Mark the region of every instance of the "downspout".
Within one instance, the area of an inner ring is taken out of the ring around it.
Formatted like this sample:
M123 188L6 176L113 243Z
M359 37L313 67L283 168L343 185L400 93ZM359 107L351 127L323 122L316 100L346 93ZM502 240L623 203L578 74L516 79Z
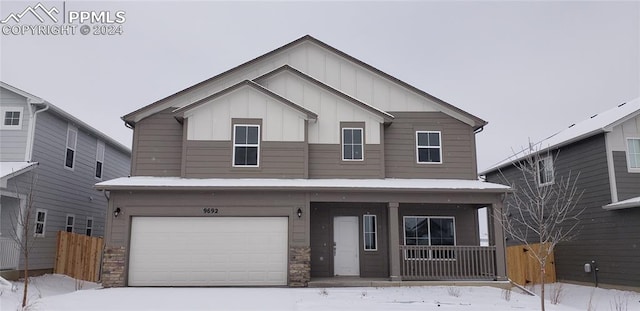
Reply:
M25 155L25 161L29 162L33 161L32 160L33 147L35 139L35 131L37 116L39 113L47 111L50 107L45 101L45 108L39 110L33 111L31 105L30 99L28 99L28 104L30 116L33 112L33 116L29 125L29 127L27 139L27 143Z

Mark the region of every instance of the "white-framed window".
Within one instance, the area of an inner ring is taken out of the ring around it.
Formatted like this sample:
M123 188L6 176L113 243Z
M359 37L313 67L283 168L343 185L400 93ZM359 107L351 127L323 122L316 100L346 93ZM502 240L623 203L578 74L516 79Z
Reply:
M74 126L68 125L65 155L65 168L73 169L74 168L76 152L77 140L78 130Z
M93 223L93 218L91 217L87 217L86 222L86 230L85 232L87 236L91 236L92 235Z
M34 226L34 236L37 237L45 237L46 221L47 211L43 209L36 209L36 214Z
M347 161L361 161L364 159L363 146L363 128L342 128L342 160Z
M71 214L67 214L66 217L65 231L68 232L73 232L75 220L75 215Z
M416 131L416 159L419 164L423 163L428 164L442 164L442 152L441 131Z
M538 185L540 186L549 185L554 183L554 170L553 157L550 155L543 157L539 160L537 164L538 180Z
M2 118L2 123L0 123L0 129L7 130L18 130L22 128L23 111L23 107L2 107L0 110L0 114Z
M363 227L364 249L366 251L377 251L377 219L376 215L363 215Z
M404 244L408 246L452 246L456 245L455 228L455 218L447 216L403 216L404 234ZM445 260L455 259L455 253L451 250L440 250L418 249L408 249L405 253L405 259L415 259L419 260L430 259L447 259Z
M628 172L640 172L640 138L627 138L627 156Z
M259 167L260 137L260 126L258 125L235 124L234 127L233 154L233 167Z
M97 142L96 153L95 174L95 178L100 179L102 179L104 160L105 149L105 145L104 142L98 140Z

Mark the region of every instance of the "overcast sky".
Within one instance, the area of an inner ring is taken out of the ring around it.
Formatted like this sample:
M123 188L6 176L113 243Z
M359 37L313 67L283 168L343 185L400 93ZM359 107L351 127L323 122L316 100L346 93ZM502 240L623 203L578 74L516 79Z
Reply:
M124 126L121 116L279 47L308 33L332 46L489 122L484 131L477 135L478 165L480 170L505 158L531 140L537 141L583 119L640 96L640 2L290 2L84 2L66 1L65 10L125 11L122 36L77 35L64 36L0 35L0 80L45 99L88 123L126 145L131 146L132 131ZM4 2L0 3L0 20L37 2ZM62 7L62 2L43 2L47 6Z

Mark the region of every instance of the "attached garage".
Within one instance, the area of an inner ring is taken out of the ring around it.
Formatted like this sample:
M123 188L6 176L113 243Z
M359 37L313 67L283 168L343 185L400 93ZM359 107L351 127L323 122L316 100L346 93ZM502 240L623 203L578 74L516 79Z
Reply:
M288 249L288 217L132 217L128 278L128 286L244 286L287 285Z

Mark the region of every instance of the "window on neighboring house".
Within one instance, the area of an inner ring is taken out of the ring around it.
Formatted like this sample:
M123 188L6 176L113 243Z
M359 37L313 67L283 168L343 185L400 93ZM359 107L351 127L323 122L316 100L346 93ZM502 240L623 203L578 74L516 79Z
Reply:
M43 237L45 236L46 216L47 212L46 210L38 209L36 212L36 216L34 230L34 236L37 237Z
M260 133L260 125L242 125L236 124L234 127L234 135L233 166L255 167L259 166L259 155Z
M442 153L441 136L441 132L437 131L416 131L416 151L417 163L430 163L437 164L442 163Z
M376 215L364 215L363 218L364 243L364 251L373 251L377 250L377 222Z
M22 123L22 117L23 107L3 107L1 110L2 115L2 119L1 128L4 129L21 129Z
M546 185L553 184L554 180L554 170L553 159L551 155L543 157L539 160L537 164L538 176L538 184L541 186Z
M65 156L65 167L72 169L74 168L75 161L75 157L77 142L77 136L78 132L76 128L69 125L67 133L66 149Z
M342 148L343 160L354 160L358 161L363 160L363 128L342 128Z
M404 216L404 235L405 245L424 246L451 246L455 245L455 223L453 217L439 217L417 216ZM405 251L405 259L455 259L453 251L445 249L421 249L409 249Z
M628 169L631 172L640 172L640 138L627 138L627 147Z
M73 232L74 224L75 220L75 216L70 214L68 214L66 218L66 222L65 231L68 232Z
M86 234L87 236L91 236L92 234L93 222L93 218L91 217L87 217L86 226Z
M102 179L103 167L104 160L105 146L104 142L100 141L97 141L96 155L95 176L96 178L101 179Z

